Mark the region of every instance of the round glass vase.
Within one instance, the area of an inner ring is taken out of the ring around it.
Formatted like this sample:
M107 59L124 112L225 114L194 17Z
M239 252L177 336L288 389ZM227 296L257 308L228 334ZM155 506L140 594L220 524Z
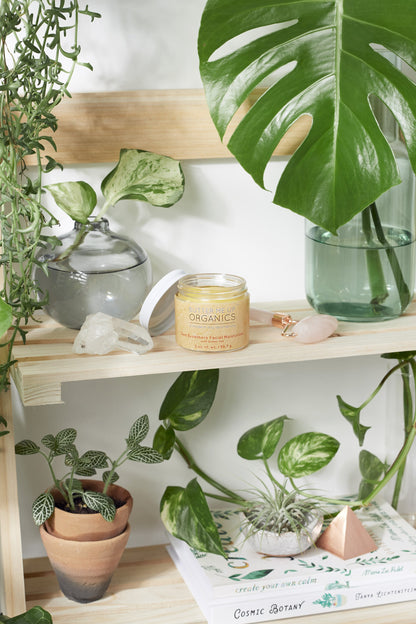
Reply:
M39 262L47 264L47 275L40 266L35 269L35 278L42 292L48 298L44 310L55 320L68 328L79 329L88 314L100 312L129 321L138 313L144 300L150 289L152 277L151 264L146 252L136 242L111 232L107 219L102 219L84 224L76 222L72 231L60 238L61 245L44 249L37 256Z
M306 222L305 287L307 300L317 312L332 315L341 320L363 322L387 320L401 316L413 297L415 274L415 178L404 146L397 141L394 149L402 180L401 184L391 188L366 209L340 228L335 235L312 223Z

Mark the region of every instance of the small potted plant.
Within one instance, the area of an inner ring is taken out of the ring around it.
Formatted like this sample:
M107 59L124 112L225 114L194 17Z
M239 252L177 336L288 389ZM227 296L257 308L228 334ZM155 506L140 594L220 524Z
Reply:
M167 156L137 149L122 149L116 167L106 176L101 185L104 203L96 216L91 216L97 205L97 194L89 184L83 181L72 181L46 185L56 204L75 221L73 231L46 245L42 245L37 255L38 265L35 274L36 281L45 299L44 310L57 321L70 328L79 329L88 314L100 312L129 321L137 314L152 284L152 274L151 263L145 250L134 241L114 233L110 229L108 220L104 216L110 207L125 199L144 201L159 207L169 207L180 199L184 191L184 176L179 162Z
M132 505L132 497L127 490L116 484L119 478L117 469L128 460L149 463L157 463L163 461L161 454L152 448L141 445L149 430L148 416L144 415L136 420L130 428L124 449L117 459L111 459L104 451L90 450L80 453L75 443L77 432L72 428L66 428L54 435L48 434L41 439L41 446L31 440L24 440L16 444L15 450L18 455L41 455L47 463L52 477L52 485L37 497L32 506L34 523L39 526L42 540L62 591L69 598L78 602L91 602L103 596L108 586L126 545L130 530L128 520ZM61 478L57 477L54 465L58 457L64 458L65 472ZM104 470L101 481L85 478L94 476L97 470Z
M264 483L262 489L258 488L253 492L253 497L247 503L242 512L241 531L255 551L271 556L292 556L305 551L316 541L320 534L323 523L323 515L322 504L313 498L301 495L294 490L288 491L285 486L281 489L273 482L271 487L267 487Z

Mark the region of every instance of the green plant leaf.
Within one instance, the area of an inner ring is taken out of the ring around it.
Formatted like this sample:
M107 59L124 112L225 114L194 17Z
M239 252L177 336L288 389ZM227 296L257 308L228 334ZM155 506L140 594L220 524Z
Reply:
M362 425L360 422L361 408L352 406L348 404L337 394L337 399L339 408L342 414L346 419L352 425L354 433L359 441L359 445L362 446L366 433L371 427Z
M15 453L19 455L32 455L37 453L40 451L40 447L34 442L28 439L21 441L15 445Z
M108 458L105 452L101 451L92 450L88 450L79 458L79 462L82 467L91 467L99 469L108 468Z
M107 201L112 205L123 199L131 199L145 201L155 206L168 207L174 204L182 197L184 189L184 176L179 162L169 157L142 150L128 149L121 149L118 165L104 179L101 186L101 190Z
M416 69L416 3L412 0L397 0L392 11L391 0L316 0L312 2L300 2L296 0L269 0L260 4L256 0L208 0L201 19L198 44L201 75L211 116L222 139L235 113L248 98L257 100L253 91L263 80L267 90L246 113L231 136L228 148L262 188L264 172L276 146L293 123L305 114L314 120L308 135L290 158L277 187L274 202L299 214L333 232L374 201L385 191L400 181L394 155L373 114L370 105L370 94L382 100L395 116L401 128L414 169L416 169L416 85L374 48L374 43L383 46ZM236 38L245 34L241 46ZM228 42L230 50L222 48Z
M69 448L71 448L77 436L77 431L73 428L66 428L57 433L55 440L56 443L55 452L56 455L66 454Z
M364 479L362 479L359 485L358 496L359 499L362 500L366 498L370 495L374 488L374 484L373 484L368 481Z
M50 191L57 205L75 221L86 224L97 203L97 197L95 191L88 183L81 181L70 181L45 186L46 189Z
M96 469L90 466L85 466L81 464L76 467L75 472L76 475L82 477L90 477L96 475L97 472Z
M143 415L136 420L131 427L129 433L127 441L128 446L133 446L140 443L144 440L147 435L149 431L149 419L147 415Z
M114 502L110 497L100 492L95 492L87 490L83 492L82 497L83 501L87 507L95 511L100 513L106 521L110 522L114 520L116 509Z
M39 606L36 606L23 613L10 618L1 614L0 618L0 622L6 622L9 624L52 624L52 618L49 613Z
M243 434L238 441L237 450L238 454L245 459L251 460L258 459L269 459L275 451L283 430L285 420L289 420L287 416L282 416L275 419L252 428Z
M161 518L167 530L176 537L184 541L191 547L201 551L217 554L226 557L216 525L208 506L205 496L196 479L192 479L185 488L172 486L167 487L161 500L160 508Z
M1 297L0 299L0 336L2 336L9 328L12 324L13 320L13 315L11 306L5 302Z
M180 374L169 390L161 406L159 416L159 420L168 420L171 426L176 430L186 431L196 426L205 419L211 407L214 400L218 382L219 374L218 368L213 370L193 371L187 371Z
M36 526L40 526L53 514L55 506L54 498L50 492L45 492L47 493L43 493L36 498L32 506L32 515Z
M294 437L285 444L280 451L278 457L278 466L281 473L286 476L292 478L298 478L307 476L321 469L329 463L336 453L339 447L339 442L334 438L324 433L307 432Z
M115 471L111 474L111 471L105 471L104 473L103 471L102 478L103 482L105 483L110 482L108 483L112 484L118 481L120 477L119 478L119 474ZM111 475L111 479L109 481L110 473Z
M385 470L385 464L376 456L372 453L366 450L361 450L359 456L359 466L362 477L367 481L373 484L377 482L384 474Z
M130 449L127 454L128 459L134 461L141 462L149 464L159 463L163 461L163 457L158 451L153 448L149 447L138 446L133 449Z
M153 444L153 448L157 450L161 454L165 460L168 460L171 456L173 452L175 444L176 437L174 429L170 426L166 428L161 424L154 435Z
M404 351L402 352L397 352L387 353L381 354L381 357L387 359L397 359L401 361L408 360L412 359L412 358L416 357L416 351Z
M51 434L47 434L41 439L41 443L47 448L52 451L55 450L56 446L56 441L55 437Z

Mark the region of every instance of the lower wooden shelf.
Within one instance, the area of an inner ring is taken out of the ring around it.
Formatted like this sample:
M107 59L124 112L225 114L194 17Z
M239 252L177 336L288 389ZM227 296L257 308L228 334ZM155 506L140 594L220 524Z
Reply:
M52 614L54 624L115 624L138 624L202 624L206 622L201 612L163 545L149 547L133 548L126 551L112 581L106 596L97 602L84 605L67 600L61 593L47 558L30 559L25 561L25 571L27 606L40 605ZM371 624L375 621L379 624L415 624L415 601L340 612L328 614L328 624ZM270 624L284 621L296 624L325 624L325 617L311 615L302 617L274 620Z

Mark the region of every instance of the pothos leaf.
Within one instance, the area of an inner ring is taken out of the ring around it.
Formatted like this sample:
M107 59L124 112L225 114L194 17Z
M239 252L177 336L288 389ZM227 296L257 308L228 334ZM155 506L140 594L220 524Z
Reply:
M191 547L201 551L217 554L226 557L216 525L209 509L205 496L196 479L192 479L185 488L170 486L166 489L161 500L160 507L161 518L167 530L176 537L184 541Z
M336 453L339 447L339 442L334 438L326 434L321 433L309 432L294 437L285 444L280 451L278 457L278 466L281 473L286 476L292 478L298 478L307 476L321 469L329 463Z
M369 426L363 426L360 422L361 409L350 405L345 402L338 394L337 399L339 408L342 414L346 419L352 425L354 433L358 439L360 447L363 444L366 433L370 428Z
M142 150L130 149L121 149L118 165L104 179L101 186L102 192L109 204L114 205L122 199L133 199L145 201L155 206L168 207L174 204L182 197L184 189L184 176L179 162L169 157Z
M165 460L168 460L171 456L173 452L176 438L174 429L170 426L166 428L161 424L154 435L153 444L153 448L157 450L161 454Z
M6 616L0 616L0 622L7 622L7 624L52 624L52 618L49 613L39 606L36 606L23 613L10 618Z
M275 451L283 430L284 421L288 419L287 416L282 416L275 419L252 428L243 434L238 441L237 450L238 454L245 459L251 460L258 459L269 459Z
M81 181L71 181L44 186L50 191L57 205L74 220L82 224L86 224L97 203L97 197L95 191L88 183Z
M218 368L213 370L193 371L188 371L181 373L168 391L160 409L159 420L168 420L171 426L176 430L186 431L196 426L203 421L210 409L214 400L218 382L219 374Z
M387 466L376 456L372 453L364 449L360 451L359 458L359 465L361 474L363 478L367 481L371 483L376 483L383 475Z

